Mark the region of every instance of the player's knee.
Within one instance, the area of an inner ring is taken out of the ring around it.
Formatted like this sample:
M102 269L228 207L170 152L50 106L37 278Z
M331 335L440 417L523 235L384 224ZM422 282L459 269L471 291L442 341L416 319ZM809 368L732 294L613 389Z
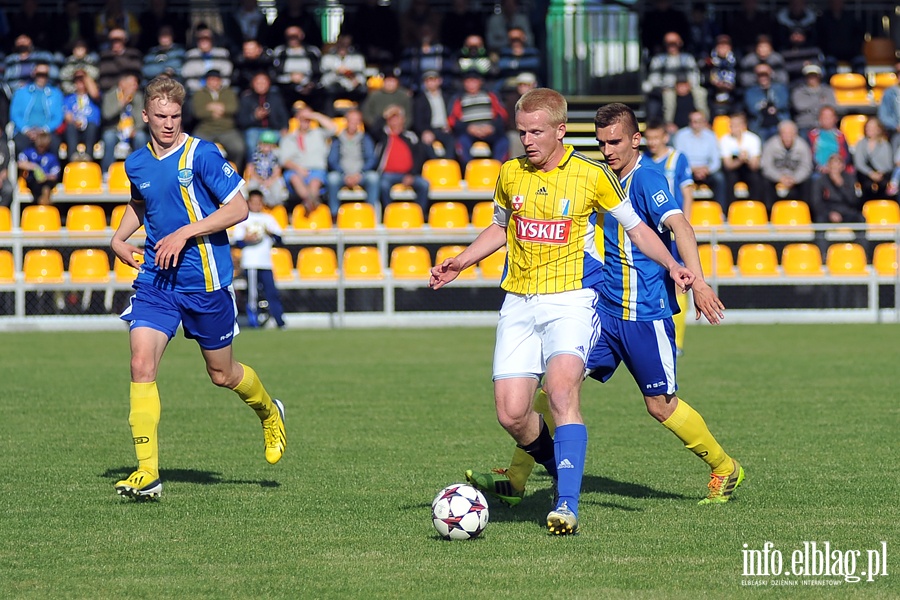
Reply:
M155 380L157 365L151 356L135 353L131 359L131 377L133 382L151 382Z
M219 387L226 387L230 389L234 388L240 381L233 381L234 378L230 372L215 368L207 367L207 370L212 383Z
M675 410L677 397L673 394L665 394L654 396L645 396L645 402L649 414L660 422L667 420Z

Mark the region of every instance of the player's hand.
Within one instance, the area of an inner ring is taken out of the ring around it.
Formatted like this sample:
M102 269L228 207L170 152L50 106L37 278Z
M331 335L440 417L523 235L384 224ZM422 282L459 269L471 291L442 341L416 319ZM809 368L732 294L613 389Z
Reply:
M694 274L688 269L680 265L676 265L670 269L669 274L681 292L686 293L691 287L695 279Z
M461 270L461 263L455 256L444 260L440 265L437 265L432 268L429 283L429 287L436 290L453 281L459 274Z
M176 267L178 263L178 258L189 237L183 233L181 228L158 241L154 247L156 252L155 259L156 266L162 269L166 269L172 267Z
M137 261L134 256L136 255L143 256L144 250L124 241L113 239L111 242L111 248L119 260L128 265L134 268L139 268L143 261Z
M692 287L694 302L696 310L695 320L699 320L702 314L713 325L718 324L724 317L724 305L710 286L704 281L695 281Z

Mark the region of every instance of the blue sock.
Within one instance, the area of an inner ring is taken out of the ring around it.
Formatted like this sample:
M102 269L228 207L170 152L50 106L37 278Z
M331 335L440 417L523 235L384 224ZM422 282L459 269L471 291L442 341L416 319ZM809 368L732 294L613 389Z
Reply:
M580 492L586 454L587 438L587 430L584 424L569 424L556 427L554 438L555 459L557 464L559 501L557 507L566 501L568 509L577 515Z

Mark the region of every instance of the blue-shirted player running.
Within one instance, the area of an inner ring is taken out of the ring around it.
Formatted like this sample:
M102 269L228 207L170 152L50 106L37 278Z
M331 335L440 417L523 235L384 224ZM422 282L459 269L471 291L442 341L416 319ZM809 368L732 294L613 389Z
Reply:
M727 502L744 477L743 468L723 450L697 412L676 395L674 327L671 316L676 307L674 287L668 283L664 272L630 243L616 223L603 219L605 253L602 283L598 289L601 299L598 306L602 336L585 363L590 376L601 381L607 381L623 361L639 386L649 413L677 436L688 448L709 465L712 472L704 504ZM696 276L692 287L698 319L701 313L714 325L723 317L724 306L703 278L693 230L670 192L665 176L659 170L641 165L639 127L633 111L625 105L616 103L598 109L595 121L598 142L611 168L615 172L639 216L668 243L671 230L686 267ZM512 505L520 502L534 463L531 457L517 448L509 468L488 473L466 472L466 478L477 487ZM542 413L549 429L554 427L542 392L535 401L535 410Z
M159 363L170 339L181 324L185 336L198 342L213 384L231 389L254 410L262 422L266 460L274 465L282 457L286 444L282 402L269 396L253 369L234 360L231 341L238 332L232 282L233 269L226 229L247 218L248 206L240 190L245 183L214 145L182 132L182 110L186 91L180 83L166 76L158 76L147 85L142 116L150 131L151 143L128 156L125 165L133 196L110 245L120 261L140 269L134 284L135 294L121 318L130 324L131 376L129 421L138 462L137 470L114 486L120 495L138 500L158 498L163 490L158 467L157 428L160 416L160 401L156 381ZM127 241L143 225L146 231L146 246L141 250ZM145 255L141 266L135 258L136 253Z

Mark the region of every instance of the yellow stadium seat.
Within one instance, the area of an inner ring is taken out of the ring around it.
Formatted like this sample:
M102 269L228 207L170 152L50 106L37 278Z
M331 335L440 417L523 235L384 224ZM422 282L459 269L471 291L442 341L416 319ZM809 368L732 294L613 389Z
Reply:
M733 201L729 206L727 220L729 225L742 227L747 226L763 226L768 224L768 219L766 207L762 202L754 200Z
M840 106L855 105L869 105L869 101L867 81L863 75L856 73L837 73L830 78L830 85L834 90L836 103Z
M335 129L335 135L339 134L345 130L347 126L347 118L343 116L336 116L332 118Z
M481 201L474 205L472 216L472 225L479 229L485 228L493 223L494 209L494 203L491 201Z
M30 205L25 207L22 213L20 226L22 230L28 232L55 232L61 230L61 219L59 211L57 207L52 205Z
M720 278L734 276L735 268L733 254L731 250L728 246L717 244L713 246L709 244L698 245L698 251L703 271L706 277L710 277L714 274ZM715 259L715 266L713 263Z
M439 190L456 189L460 187L462 177L459 163L455 160L447 159L429 159L423 164L422 175L429 183L431 190Z
M288 228L289 223L286 208L282 205L278 205L271 207L265 207L264 212L271 215L276 221L282 229Z
M353 109L358 108L358 102L349 99L343 98L335 99L332 105L335 112L335 114L342 115L348 111Z
M298 254L297 263L297 268L300 279L335 279L337 276L337 260L335 251L329 247L306 247L301 249Z
M108 169L108 179L107 186L110 194L131 194L131 189L130 181L127 177L124 166L124 161L117 161L112 163Z
M107 228L105 211L98 205L86 205L73 205L68 209L66 219L66 229L71 232L88 231L102 231Z
M380 253L376 247L372 246L355 246L346 249L343 256L342 269L345 278L350 279L377 279L383 277Z
M736 198L743 199L747 199L749 195L749 186L744 181L739 181L734 184L733 191Z
M875 270L879 275L886 276L896 276L898 268L898 248L896 243L882 243L875 247L872 264Z
M730 116L726 115L717 115L713 120L712 129L718 139L720 139L731 132L730 125Z
M481 260L479 264L479 268L484 279L495 280L500 280L505 269L507 252L505 246L487 257Z
M820 250L815 244L801 243L793 243L785 246L782 252L782 268L785 274L789 276L817 276L823 274L822 258Z
M86 194L99 195L103 193L102 173L100 165L94 162L84 161L79 162L72 162L66 165L63 172L62 182L64 192L68 194Z
M888 88L898 84L898 76L892 71L888 72L881 72L874 74L874 78L872 88L873 100L876 104L880 104L884 91Z
M869 225L894 226L900 224L900 205L897 201L884 199L878 200L870 200L864 203L862 211L866 222Z
M369 91L379 90L383 87L384 83L384 76L380 74L368 77L366 84Z
M499 160L488 158L474 158L466 166L465 178L466 184L469 190L486 190L491 191L495 189L500 170L501 164Z
M18 179L18 186L20 194L32 195L29 189L26 181L24 177L20 176Z
M699 200L694 202L691 207L690 223L694 228L719 226L723 224L723 216L721 206L717 201Z
M8 232L12 230L12 223L11 212L9 208L4 206L0 206L0 232Z
M374 208L371 204L364 202L354 202L350 203L344 203L339 206L337 217L337 225L338 229L374 229L376 226L376 217Z
M439 248L436 254L435 262L436 266L442 264L445 259L454 257L461 253L467 247L462 245L447 245ZM468 279L475 278L477 274L474 266L470 266L459 274L458 279Z
M138 273L138 270L126 264L117 258L114 261L114 265L113 269L114 273L114 277L117 282L124 283L129 283L133 282ZM143 264L143 255L138 254L133 256L139 264Z
M463 228L469 226L469 220L468 211L465 205L459 202L438 202L431 205L429 210L428 223L431 228Z
M430 254L427 249L421 246L410 245L395 247L391 253L390 267L394 277L400 279L418 279L423 281L427 281L432 267Z
M868 273L866 252L861 245L854 243L838 243L829 246L826 256L826 265L831 275L840 276L854 276L865 275Z
M397 183L392 186L389 194L392 200L400 200L414 198L415 194L413 188L402 183Z
M11 252L7 250L0 250L0 284L14 283L15 279L15 271L14 258Z
M125 213L126 207L127 209L127 204L121 204L115 206L112 211L110 218L110 226L113 230L117 229Z
M64 280L64 273L63 260L61 255L57 250L49 249L29 250L25 255L23 269L26 283L62 283Z
M746 244L741 246L738 252L737 265L739 272L744 276L777 276L779 273L777 255L774 247L769 244Z
M421 228L424 223L424 216L421 206L414 202L403 201L399 202L392 202L386 206L383 219L385 227L389 229L412 229Z
M294 207L291 222L294 229L331 229L333 225L332 217L328 206L323 204L317 207L307 216L305 209L301 204Z
M864 130L865 124L869 117L863 114L847 114L841 118L839 128L844 135L848 144L852 149L864 136Z
M105 251L97 249L77 249L71 255L69 261L69 270L70 280L74 283L105 283L110 281L110 270L109 257Z
M478 141L474 142L470 148L470 153L471 157L476 158L483 158L490 157L492 152L491 147L487 142L482 141Z
M277 281L290 281L294 279L293 266L293 258L289 249L280 247L271 248L272 266L273 277Z
M775 202L772 208L771 223L776 226L788 226L792 227L806 225L810 225L812 222L809 205L805 202L800 200L780 200Z

